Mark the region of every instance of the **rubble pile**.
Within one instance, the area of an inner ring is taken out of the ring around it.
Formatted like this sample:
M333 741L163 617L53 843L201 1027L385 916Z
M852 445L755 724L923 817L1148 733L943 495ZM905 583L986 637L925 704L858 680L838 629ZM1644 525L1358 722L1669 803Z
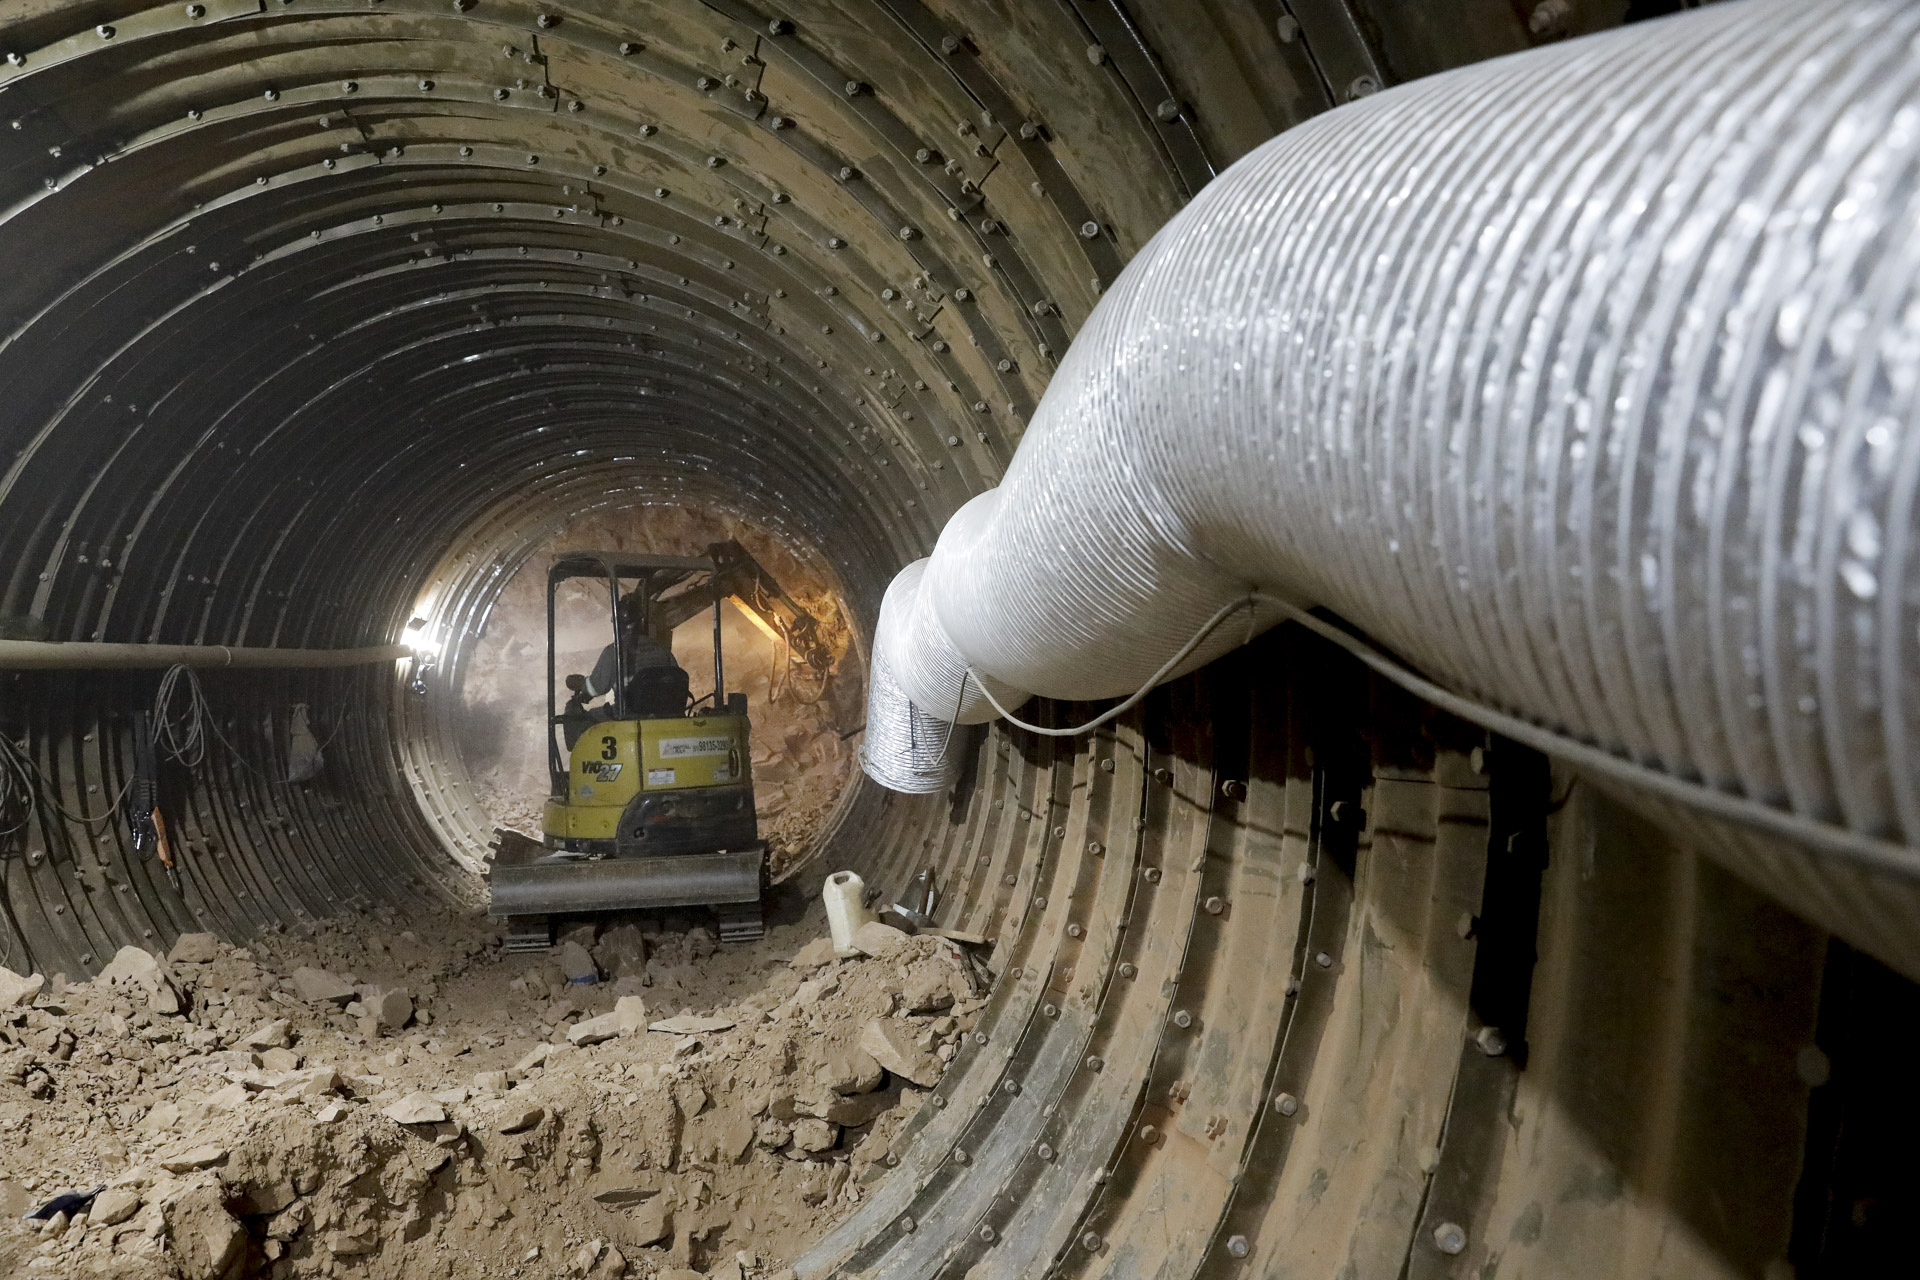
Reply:
M882 1175L889 1143L934 1085L985 1001L984 970L948 940L869 931L866 955L837 959L818 919L777 927L754 946L721 949L706 929L668 918L573 929L549 954L508 954L486 921L448 915L410 923L383 916L346 928L265 936L246 949L187 934L164 957L127 947L90 983L0 973L0 1274L225 1280L241 1277L761 1277L775 1274Z

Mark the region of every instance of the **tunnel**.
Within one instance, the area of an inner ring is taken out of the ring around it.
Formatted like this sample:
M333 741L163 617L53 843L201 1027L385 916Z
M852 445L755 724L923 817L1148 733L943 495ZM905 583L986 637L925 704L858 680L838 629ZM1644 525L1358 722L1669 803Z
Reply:
M1151 241L1245 157L1485 65L1487 97L1556 51L1689 48L1675 32L1776 22L1782 7L1605 0L1028 0L195 0L15 0L0 22L0 964L80 984L129 946L159 953L201 932L238 946L312 926L378 933L425 910L482 921L500 819L481 795L464 701L506 590L585 520L675 522L776 549L845 615L830 736L851 756L881 727L866 687L887 587L971 500L1003 483L1080 334ZM988 939L994 991L938 1087L893 1143L866 1196L786 1266L819 1277L1713 1278L1771 1280L1908 1275L1920 1111L1910 1085L1920 941L1913 814L1819 814L1833 838L1699 808L1700 775L1646 790L1659 750L1612 769L1602 736L1570 745L1450 702L1371 644L1445 629L1428 614L1369 625L1325 609L1261 621L1087 733L1057 737L927 704L944 772L914 795L846 770L778 871L797 904L843 868L895 897L930 872L941 926ZM1893 714L1912 717L1914 568L1882 586L1902 634L1885 669ZM1903 400L1887 411L1906 495L1882 541L1913 536L1914 418ZM1854 759L1897 799L1915 793L1914 762L1870 741ZM1044 727L1080 726L1112 700L1040 696L1018 714ZM1515 169L1588 137L1572 126L1504 153ZM1892 5L1834 5L1834 28L1895 27ZM159 807L172 861L162 863L124 814ZM1326 196L1332 217L1378 215L1359 186ZM1401 130L1448 134L1439 110ZM1123 655L1061 651L1085 670Z

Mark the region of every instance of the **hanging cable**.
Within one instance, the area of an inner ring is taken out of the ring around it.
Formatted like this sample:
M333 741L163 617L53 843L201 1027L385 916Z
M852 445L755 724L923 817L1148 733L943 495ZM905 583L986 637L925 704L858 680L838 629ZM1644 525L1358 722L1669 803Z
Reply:
M0 834L10 834L25 825L40 804L72 822L92 828L111 819L131 787L133 779L128 779L101 815L76 814L51 797L51 783L24 748L6 736L0 734L0 813L4 813L10 805L24 804L24 812L18 824L0 830Z
M158 686L153 714L152 741L173 760L189 768L196 767L205 760L208 735L221 743L235 760L251 771L264 776L221 732L209 706L195 671L183 663L166 669ZM186 709L175 719L172 706L184 686Z
M167 669L160 680L153 710L152 740L176 762L190 768L198 766L205 759L206 745L204 727L206 722L204 693L195 672L185 665L176 665ZM184 682L187 704L184 714L176 720L172 711L176 695Z
M1253 591L1222 606L1142 687L1124 701L1082 725L1057 730L1031 724L1008 713L982 681L982 690L995 711L1016 727L1049 737L1075 736L1093 730L1131 709L1202 643L1233 612L1259 604L1270 605L1287 618L1348 652L1376 673L1444 711L1592 773L1608 777L1654 795L1880 870L1910 874L1917 860L1913 851L1902 845L1848 830L1645 766L1559 732L1520 719L1438 685L1365 640L1281 598ZM980 679L970 666L965 674Z
M1076 736L1102 726L1131 709L1199 647L1212 632L1231 614L1268 598L1251 593L1247 596L1229 602L1214 613L1191 638L1156 670L1140 688L1122 702L1084 724L1068 728L1050 728L1023 721L1006 710L994 696L987 682L970 666L964 670L961 686L963 696L968 677L977 682L988 702L1001 717L1019 728L1048 737Z

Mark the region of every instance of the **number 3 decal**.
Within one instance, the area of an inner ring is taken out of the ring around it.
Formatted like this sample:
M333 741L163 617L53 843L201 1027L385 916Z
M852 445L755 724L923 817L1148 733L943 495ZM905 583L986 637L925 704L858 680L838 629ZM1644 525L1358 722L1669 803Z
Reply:
M616 738L611 736L602 737L603 749L601 753L601 758L609 761L617 759L618 753L618 746Z

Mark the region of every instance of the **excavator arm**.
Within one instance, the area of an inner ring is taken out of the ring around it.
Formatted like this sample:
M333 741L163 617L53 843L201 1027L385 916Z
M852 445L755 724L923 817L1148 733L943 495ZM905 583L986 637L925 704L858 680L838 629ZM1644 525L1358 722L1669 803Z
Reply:
M821 633L819 620L797 603L763 565L735 540L710 545L707 553L714 563L714 583L743 613L771 638L785 642L793 652L800 655L815 672L824 675L832 666L832 653ZM713 597L707 584L696 584L660 598L655 605L655 617L664 630L670 631L710 606Z

